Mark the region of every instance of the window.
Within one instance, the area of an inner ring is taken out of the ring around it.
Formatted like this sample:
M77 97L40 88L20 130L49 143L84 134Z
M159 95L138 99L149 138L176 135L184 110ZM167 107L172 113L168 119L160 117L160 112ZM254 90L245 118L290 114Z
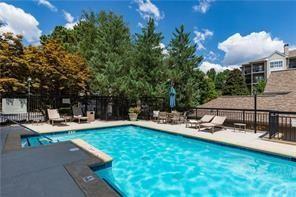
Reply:
M283 67L283 61L274 61L270 62L270 68L279 68Z

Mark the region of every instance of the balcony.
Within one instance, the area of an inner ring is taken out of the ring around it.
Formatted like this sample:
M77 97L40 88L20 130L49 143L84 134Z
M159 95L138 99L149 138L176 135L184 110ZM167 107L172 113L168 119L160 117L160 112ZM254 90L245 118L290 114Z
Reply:
M251 74L251 69L247 69L249 70L245 70L244 73L246 75Z
M260 66L254 66L253 69L254 74L255 73L259 73L264 72L264 66L262 65L258 65Z

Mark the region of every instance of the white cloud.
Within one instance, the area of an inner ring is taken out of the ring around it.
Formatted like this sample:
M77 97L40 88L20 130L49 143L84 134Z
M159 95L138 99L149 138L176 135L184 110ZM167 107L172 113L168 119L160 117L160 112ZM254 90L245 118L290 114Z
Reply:
M42 5L48 8L52 11L57 12L58 10L54 5L47 0L38 0L38 4L41 5Z
M283 41L276 38L272 38L270 34L264 31L259 32L254 32L248 35L243 36L238 33L231 36L224 41L218 44L219 49L225 52L225 55L223 60L223 64L227 65L238 64L249 61L254 60L258 58L263 58L269 55L276 50L283 51L283 47L284 43Z
M204 14L208 11L210 7L212 2L214 2L214 0L199 0L199 4L198 5L194 5L193 8L194 11L199 12L203 14Z
M38 44L42 32L38 27L39 23L31 14L24 12L25 11L21 9L8 4L0 2L0 22L4 24L0 28L0 33L7 32L11 32L15 34L20 34L24 36L24 38L28 43L33 44Z
M165 44L161 43L160 44L159 46L162 50L162 54L164 55L168 55L168 50L166 48Z
M203 61L199 68L199 69L205 73L212 68L214 68L216 72L222 72L227 69L232 70L236 68L239 68L239 66L235 65L227 66L223 66L219 64L212 63L207 61Z
M194 32L195 36L193 40L194 40L194 41L197 45L197 50L200 50L205 49L204 45L203 45L206 39L211 37L215 34L213 32L207 29L202 29L204 30L200 31L195 30Z
M140 14L142 18L146 20L150 18L154 18L157 22L158 21L164 18L164 14L160 12L159 8L149 0L136 0L134 1L138 4L138 8L137 10Z
M208 60L212 61L212 62L217 60L219 55L218 55L212 51L209 52L209 53L205 55L205 59Z
M78 19L77 21L74 21L74 17L68 12L64 10L63 11L64 17L67 22L65 25L65 27L69 29L73 29L73 27L78 23Z

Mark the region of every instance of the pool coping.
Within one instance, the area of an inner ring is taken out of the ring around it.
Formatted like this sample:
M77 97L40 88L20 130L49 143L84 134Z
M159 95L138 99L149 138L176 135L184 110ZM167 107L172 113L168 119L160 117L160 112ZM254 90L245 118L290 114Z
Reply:
M211 139L207 137L192 135L191 134L179 133L178 132L166 129L157 128L145 125L132 124L133 126L137 126L149 129L156 130L168 133L175 135L179 135L193 139L195 139L208 142L230 147L235 148L246 150L250 151L267 155L271 156L278 157L292 161L296 162L296 154L294 155L286 154L278 152L272 151L267 150L262 148L256 147L245 146L237 143L221 141L222 140Z
M263 154L266 154L272 156L279 157L293 161L296 161L296 153L293 155L285 153L282 152L274 149L272 150L268 150L268 147L260 147L255 145L251 146L249 145L251 144L241 144L230 140L228 141L223 141L220 139L211 138L208 136L198 136L193 134L187 133L182 133L173 129L166 128L166 129L150 125L145 125L140 122L136 121L131 121L129 122L112 125L107 125L90 127L81 129L82 128L67 130L54 131L44 132L40 133L40 135L52 135L56 133L67 133L70 131L82 132L86 130L101 129L116 127L127 126L136 126L154 130L163 132L175 135L179 135L190 138L204 141L217 144L245 150L247 150ZM264 141L266 140L261 140Z

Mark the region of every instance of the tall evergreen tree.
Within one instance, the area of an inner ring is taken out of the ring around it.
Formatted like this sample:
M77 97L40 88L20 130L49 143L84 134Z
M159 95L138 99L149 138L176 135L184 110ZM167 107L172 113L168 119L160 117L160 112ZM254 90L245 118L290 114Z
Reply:
M134 50L134 74L137 73L140 85L138 91L140 95L153 96L165 96L167 91L166 82L167 77L166 76L166 69L164 63L164 56L162 52L163 50L160 45L163 38L162 33L156 32L154 19L150 18L146 26L142 28L142 32L136 35Z
M124 95L125 93L122 87L124 77L128 72L127 66L130 66L131 62L130 56L131 48L131 42L129 29L121 17L111 12L107 13L101 11L97 17L97 30L94 32L95 34L94 40L92 40L93 46L89 59L89 63L91 67L93 75L92 86L93 91L98 92L105 95L109 94L116 95ZM93 21L89 21L90 24Z
M201 61L203 57L196 56L196 45L191 43L190 37L190 33L185 32L183 24L173 33L173 37L170 43L168 48L169 56L169 61L170 79L174 82L177 94L177 104L179 108L186 108L198 105L201 101L201 93L200 84L203 80L204 74L196 68Z
M223 95L246 95L248 94L248 90L246 85L245 80L240 70L239 69L235 69L230 72L225 84L223 88Z

